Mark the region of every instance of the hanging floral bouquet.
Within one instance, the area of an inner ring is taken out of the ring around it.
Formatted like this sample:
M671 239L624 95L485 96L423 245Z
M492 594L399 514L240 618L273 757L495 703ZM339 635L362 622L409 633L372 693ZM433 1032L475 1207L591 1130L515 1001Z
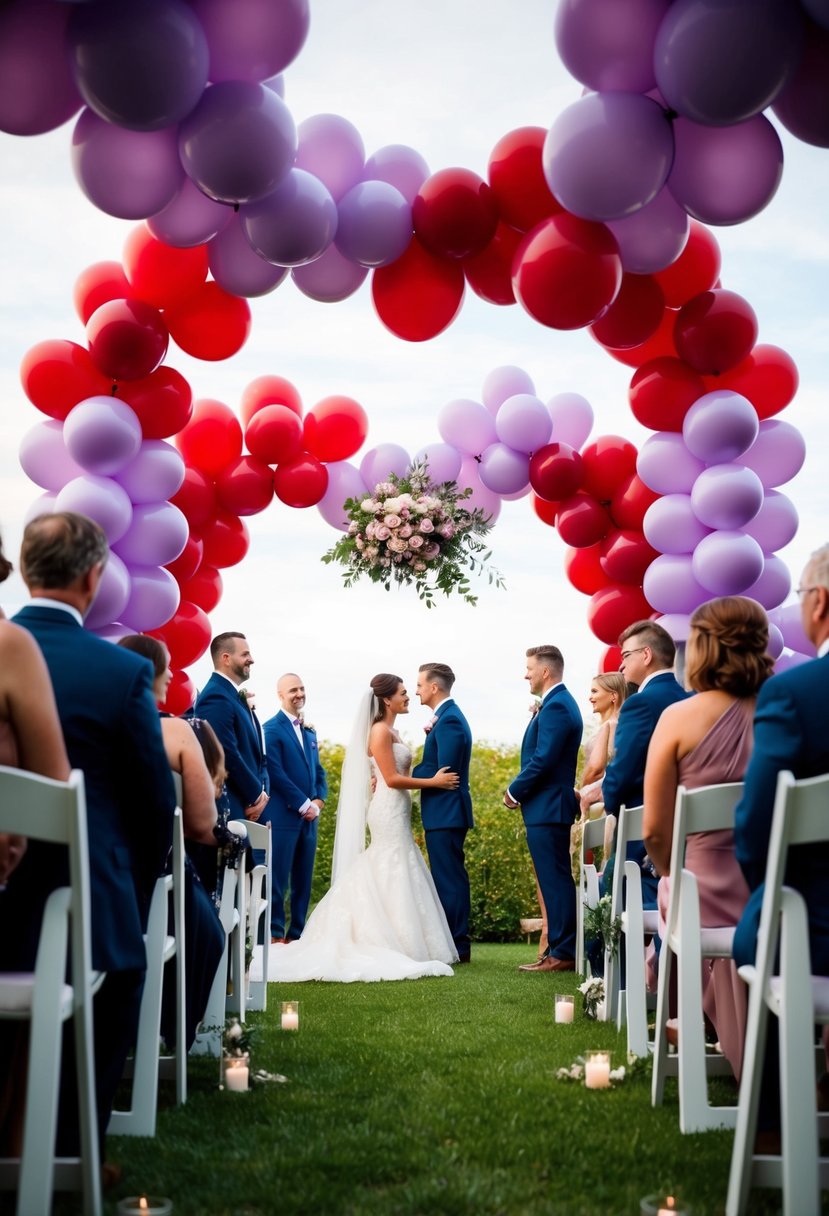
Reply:
M431 608L436 590L448 596L455 590L470 605L478 602L471 590L466 570L488 573L490 583L504 587L501 575L485 566L492 554L480 539L489 532L491 525L480 508L472 509L463 504L472 492L448 482L438 486L429 481L427 465L416 463L404 479L391 474L388 480L375 486L373 493L359 500L349 498L344 505L350 521L348 531L322 558L325 563L338 562L346 567L343 578L347 588L364 575L390 589L391 583L414 584L420 598Z

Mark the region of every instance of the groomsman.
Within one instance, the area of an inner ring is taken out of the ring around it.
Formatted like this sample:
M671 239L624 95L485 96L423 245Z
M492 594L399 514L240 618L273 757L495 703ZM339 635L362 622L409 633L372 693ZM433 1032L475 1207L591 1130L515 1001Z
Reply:
M504 804L509 808L520 806L526 829L527 841L546 909L548 925L548 950L539 962L523 965L518 969L529 971L574 971L576 908L569 852L570 828L578 814L578 800L575 790L577 760L583 729L582 716L574 699L562 683L564 663L560 650L553 645L528 648L526 678L533 694L541 697L541 706L526 728L521 747L521 770L504 794Z
M327 777L320 762L317 736L313 727L304 720L306 693L302 679L294 673L286 673L278 680L277 693L282 708L264 726L271 797L264 819L272 825L272 887L271 942L284 942L298 939L304 928L310 900L317 841L319 815L327 798ZM286 933L285 903L290 888L290 922Z
M472 737L468 723L451 696L455 676L450 667L442 663L426 663L419 668L416 692L422 704L432 710L433 716L426 728L427 737L421 762L411 771L416 778L431 778L444 765L458 774L459 783L456 789L422 789L421 794L421 812L432 875L461 963L469 963L471 949L469 932L470 902L469 880L465 867L464 845L467 831L474 826L469 778Z

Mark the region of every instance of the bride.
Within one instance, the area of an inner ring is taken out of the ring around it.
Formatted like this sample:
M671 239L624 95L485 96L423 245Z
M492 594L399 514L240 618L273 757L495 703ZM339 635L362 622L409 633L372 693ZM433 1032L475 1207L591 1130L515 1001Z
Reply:
M412 754L395 730L396 715L408 712L409 698L401 679L396 675L378 674L362 698L343 766L334 845L331 888L314 910L299 941L270 947L269 969L271 982L318 980L345 982L391 980L453 974L450 965L458 956L430 873L411 834L411 789L457 787L458 775L443 767L432 778L418 779L409 776ZM372 840L366 848L366 823Z

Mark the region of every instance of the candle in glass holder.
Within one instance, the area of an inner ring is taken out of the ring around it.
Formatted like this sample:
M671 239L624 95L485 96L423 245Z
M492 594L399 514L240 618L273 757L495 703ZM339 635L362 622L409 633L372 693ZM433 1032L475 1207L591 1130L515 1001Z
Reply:
M172 1201L167 1198L160 1198L143 1196L129 1197L119 1200L116 1209L117 1216L164 1216L170 1216L173 1210Z
M555 999L555 1023L572 1023L574 1019L574 999L572 995L556 994Z
M228 1058L225 1065L225 1084L229 1090L240 1092L247 1091L249 1087L249 1066L247 1057Z
M665 1196L657 1194L644 1197L640 1203L640 1216L692 1216L692 1208L672 1195Z
M281 1022L281 1029L286 1030L297 1031L299 1027L299 1016L298 1001L288 1001L282 1003Z
M588 1051L585 1055L585 1067L584 1078L586 1087L595 1089L608 1088L610 1084L610 1053L606 1051Z

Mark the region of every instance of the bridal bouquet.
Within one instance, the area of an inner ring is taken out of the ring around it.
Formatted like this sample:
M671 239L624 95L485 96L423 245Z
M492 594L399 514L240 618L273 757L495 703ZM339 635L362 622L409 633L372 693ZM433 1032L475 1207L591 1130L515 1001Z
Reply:
M472 492L448 482L438 486L430 482L426 464L415 464L404 479L392 475L362 499L348 499L344 505L350 521L348 531L321 559L326 563L337 562L346 567L343 578L347 588L364 575L390 589L391 583L414 584L420 598L432 608L435 590L448 596L455 590L471 605L477 601L470 588L467 569L480 573L487 569L490 583L503 587L501 575L485 566L492 554L480 540L492 527L480 509L472 509L463 504Z

